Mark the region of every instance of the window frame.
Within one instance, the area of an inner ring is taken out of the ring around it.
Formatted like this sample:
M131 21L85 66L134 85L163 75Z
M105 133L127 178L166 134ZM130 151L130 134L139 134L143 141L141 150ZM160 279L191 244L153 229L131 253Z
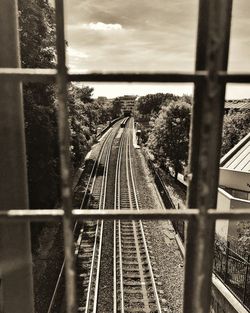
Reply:
M64 6L63 0L55 0L56 8L56 33L57 69L49 69L0 68L0 78L12 82L55 82L57 87L58 118L59 140L61 164L61 176L62 208L57 210L28 210L1 208L0 215L0 223L58 220L63 221L65 255L67 312L72 313L76 311L75 271L74 266L74 243L71 224L72 219L113 219L176 220L183 219L187 221L184 296L183 313L209 313L210 305L214 235L215 220L222 219L236 220L243 219L250 219L250 209L239 209L233 212L215 210L216 206L218 182L221 137L226 83L250 83L250 73L246 74L242 73L228 74L227 70L232 6L232 0L199 0L199 12L196 55L196 67L194 72L136 73L95 73L83 74L69 73L65 61ZM133 212L126 210L119 212L108 210L100 212L95 210L72 210L71 181L70 175L69 134L67 104L67 85L69 81L102 82L129 82L194 83L194 98L191 143L189 153L189 175L187 205L189 209L163 212L161 210ZM215 125L208 119L212 111L216 118ZM211 143L209 150L204 147L206 142ZM216 161L210 162L211 158ZM18 45L14 48L18 50Z

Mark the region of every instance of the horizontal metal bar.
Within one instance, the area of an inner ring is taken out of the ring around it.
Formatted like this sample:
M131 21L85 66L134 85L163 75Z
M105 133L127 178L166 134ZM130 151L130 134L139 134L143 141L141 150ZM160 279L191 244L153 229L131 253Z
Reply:
M106 219L104 220L115 219L133 219L137 220L141 219L148 220L155 220L159 219L176 220L182 219L187 220L199 216L199 210L197 209L163 210L159 209L153 210L148 210L132 211L128 209L120 211L108 210L86 210L72 210L72 215L75 219L79 220L82 218L89 220ZM12 210L0 211L0 221L21 220L43 221L47 221L60 220L64 215L64 211L61 209L41 209L39 210ZM230 210L232 211L223 210L217 211L213 209L209 209L207 216L213 220L222 219L236 220L245 219L250 219L250 209L240 208L242 209Z
M2 78L26 82L54 82L56 79L57 70L55 69L43 69L23 68L0 68L0 79Z
M71 72L67 75L68 81L78 81L101 82L173 82L195 82L200 79L207 77L207 71L198 71L196 72L176 72L154 73L136 73L138 72L130 73L77 73ZM0 78L5 78L27 82L54 82L56 79L57 69L43 69L21 68L0 68ZM217 74L221 82L236 83L250 83L250 73L236 73L232 74L222 71Z
M218 77L219 76L221 82L228 83L250 83L250 73L236 73L232 74L225 72L222 71L218 73Z
M243 208L236 208L238 209L228 210L219 210L209 209L208 212L208 217L213 219L214 220L239 220L250 219L250 207L249 209Z
M141 218L150 220L151 219L189 219L195 215L198 215L199 211L197 210L171 210L167 211L159 210L143 210L139 211L128 209L120 211L110 210L86 210L72 210L72 215L78 220L82 218L90 220L105 219L141 219ZM18 210L0 211L0 220L8 220L12 219L14 220L19 219L40 220L52 220L61 219L64 215L64 211L61 209L49 209L41 210Z
M179 73L175 72L157 73L136 73L138 72L130 73L96 73L78 74L70 73L68 76L70 81L75 81L98 82L137 82L148 83L150 82L169 83L173 82L178 83L192 83L197 81L207 76L207 72L201 71L202 72L190 73L181 72Z

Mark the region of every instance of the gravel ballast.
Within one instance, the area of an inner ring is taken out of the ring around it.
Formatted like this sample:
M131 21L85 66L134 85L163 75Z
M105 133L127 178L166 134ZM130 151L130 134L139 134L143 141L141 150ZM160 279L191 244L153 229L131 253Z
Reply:
M167 312L173 312L177 313L182 311L183 283L183 260L179 248L175 239L175 233L170 221L153 221L151 222L144 222L146 237L148 243L150 256L152 262L154 274L156 275L156 281L158 284L158 290L161 301L162 307ZM137 184L138 191L140 198L140 204L142 209L150 209L150 210L162 208L162 203L158 192L154 183L154 180L147 165L143 155L140 149L136 149L134 152L134 164L135 178L141 182Z

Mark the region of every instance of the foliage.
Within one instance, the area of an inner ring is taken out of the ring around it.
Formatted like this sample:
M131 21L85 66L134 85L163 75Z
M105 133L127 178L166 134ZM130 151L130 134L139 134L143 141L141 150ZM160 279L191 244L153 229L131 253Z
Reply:
M158 113L161 108L161 105L164 103L168 103L172 101L176 101L179 97L169 93L164 94L162 93L158 93L156 94L149 94L145 96L140 97L138 100L138 104L137 108L140 114L150 114L155 112Z
M151 121L152 127L152 131L149 137L148 146L154 155L157 161L162 165L172 166L174 169L176 174L182 170L183 164L187 162L188 152L189 131L190 123L190 106L188 103L178 100L179 101L172 102L167 106L163 106L157 118Z
M106 101L98 98L98 99L95 100L95 102L98 108L99 114L99 124L104 124L108 121L113 119L113 102Z
M228 115L225 115L224 119L223 130L222 155L226 153L231 149L245 136L250 132L250 111L248 110L240 111L236 112L234 111L230 111Z
M238 248L242 251L242 254L245 254L250 255L250 221L240 221L238 222L237 223L237 230L238 234L237 243Z
M20 35L22 62L22 66L27 68L50 68L55 66L55 17L54 10L45 0L18 0L19 15Z
M93 88L87 87L80 88L72 84L71 83L69 90L68 104L69 106L69 120L71 135L71 152L73 164L75 168L79 167L79 166L83 161L92 144L93 144L98 124L106 123L106 121L110 119L109 111L106 112L102 102L95 101L92 97Z
M120 116L121 114L122 101L121 101L119 97L115 98L112 102L112 118L116 118Z
M23 90L26 136L27 153L28 159L28 173L29 195L30 207L35 208L50 208L54 206L58 196L58 179L59 167L58 144L55 97L53 85L32 83L24 85ZM20 39L22 67L35 68L51 68L55 67L55 36L54 9L46 2L42 0L18 0L19 10Z
M26 138L28 161L28 175L30 207L35 208L50 208L54 206L58 200L59 196L59 162L58 139L56 107L54 85L50 84L26 84L23 89L26 132ZM31 68L51 68L55 67L55 37L54 10L47 1L41 0L19 0L19 17L22 61L22 66ZM69 89L68 103L69 109L69 120L71 139L71 154L73 167L76 168L80 165L93 142L96 130L96 126L104 115L100 104L94 101L92 96L93 92L93 88L87 86L80 88L70 84Z

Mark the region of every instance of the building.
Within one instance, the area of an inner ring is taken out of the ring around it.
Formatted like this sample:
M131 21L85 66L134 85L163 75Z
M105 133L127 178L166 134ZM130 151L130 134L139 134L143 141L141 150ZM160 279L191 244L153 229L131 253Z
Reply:
M97 102L104 104L102 105L107 105L107 106L112 104L113 100L111 97L111 99L103 96L98 96L100 97L96 98Z
M245 110L249 110L250 108L250 99L241 99L239 100L230 100L225 102L225 106L224 109L225 113L227 113L231 110L237 111L241 110L241 111Z
M250 132L232 149L221 159L221 161L217 206L217 210L235 210L238 208L250 208ZM231 237L237 237L237 222L233 221L226 221L217 221L216 226L216 233L223 239L227 240Z
M127 115L133 115L135 108L136 100L137 96L133 95L125 95L121 97L119 97L119 99L121 102L121 108L122 114Z

